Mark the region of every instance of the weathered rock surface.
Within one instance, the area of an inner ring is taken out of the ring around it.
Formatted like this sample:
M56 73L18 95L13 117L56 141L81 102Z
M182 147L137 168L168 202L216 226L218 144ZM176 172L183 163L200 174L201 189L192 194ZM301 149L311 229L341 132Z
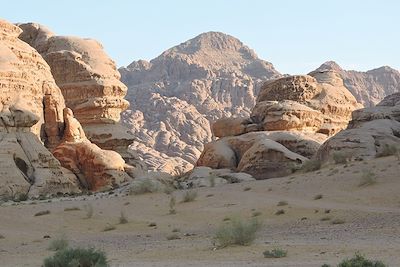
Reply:
M324 162L332 161L332 156L336 151L344 154L351 159L357 160L374 158L383 151L387 147L396 147L400 148L400 93L396 93L388 96L375 107L366 108L354 111L352 115L352 120L347 128L341 132L327 140L320 148L317 153L316 157Z
M202 187L212 187L224 184L231 183L237 183L253 181L256 179L250 175L246 173L236 173L229 169L214 169L207 167L199 166L201 167L196 167L188 173L175 181L176 187L184 189Z
M64 97L66 106L72 109L75 115L82 125L89 140L104 149L111 149L117 151L127 160L133 159L127 151L127 147L133 142L133 137L126 128L120 124L120 113L129 107L129 103L124 98L128 89L120 80L120 75L116 68L115 64L104 51L100 43L91 39L68 36L56 36L44 26L34 23L18 24L23 31L18 37L38 50L50 66L52 74Z
M248 116L255 103L255 99L262 81L281 76L270 63L259 59L254 52L235 38L218 32L207 32L168 50L149 62L141 60L134 62L125 68L120 69L122 80L129 88L127 98L131 104L131 108L123 116L125 122L133 128L133 132L137 139L132 148L154 169L163 170L164 166L172 164L167 158L171 158L176 162L184 162L189 169L194 164L203 148L203 144L212 141L210 123L220 118L233 116ZM184 171L188 169L176 166L171 166L167 169ZM156 154L162 155L152 162L146 160Z
M53 79L48 65L38 53L29 45L18 39L21 30L17 27L0 19L0 148L0 198L17 198L45 196L49 195L80 192L79 186L71 172L65 170L41 142L41 139L50 146L55 145L58 141L59 134L62 130L62 110L65 106L62 94Z
M365 107L374 106L386 96L387 96L400 91L400 72L392 68L385 66L364 72L349 70L343 70L339 65L332 61L328 61L321 65L316 71L333 70L339 73L344 82L344 84L349 91L354 95L358 102L362 103Z
M343 85L341 78L333 71L321 71L306 75L291 76L268 81L263 85L257 98L257 102L249 118L224 118L216 121L212 128L214 133L222 139L206 144L203 152L197 162L197 166L205 166L217 169L224 168L251 174L258 179L263 179L288 175L316 153L323 142L330 136L347 127L352 111L361 106Z
M62 141L53 151L54 156L60 161L62 166L73 172L79 179L81 184L85 188L92 191L101 191L113 188L124 182L130 181L130 177L125 171L125 162L121 156L116 152L109 150L103 150L96 145L92 143L87 139L83 129L78 120L74 118L72 110L68 108L64 108L64 118L65 128Z
M293 171L291 169L299 166L308 159L307 158L291 151L279 143L268 138L268 132L253 132L238 136L226 137L210 143L206 144L203 152L197 162L197 166L206 166L215 169L227 168L237 172L243 172L248 173L257 179L263 179L288 175Z
M332 71L316 71L306 75L300 75L281 78L270 82L266 82L261 89L257 99L257 103L251 115L251 117L255 123L262 123L264 130L294 130L306 132L318 132L330 136L347 127L348 121L350 120L352 111L362 107L356 100L352 94L344 87L342 80L336 72Z

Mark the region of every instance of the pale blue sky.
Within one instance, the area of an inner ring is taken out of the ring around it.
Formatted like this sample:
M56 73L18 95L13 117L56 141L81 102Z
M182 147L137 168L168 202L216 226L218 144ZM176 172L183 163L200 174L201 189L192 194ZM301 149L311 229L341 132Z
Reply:
M279 72L295 74L306 73L328 60L334 60L347 69L366 70L384 65L400 69L400 1L392 0L332 0L328 1L318 0L284 0L280 1L256 0L154 0L132 1L72 0L67 1L45 0L27 0L13 1L9 0L1 2L0 17L13 22L22 22L35 21L47 26L59 35L72 35L95 38L101 42L110 56L116 61L118 66L124 66L137 59L149 60L157 56L163 51L171 47L206 31L220 31L235 36L255 51L262 58L273 63Z

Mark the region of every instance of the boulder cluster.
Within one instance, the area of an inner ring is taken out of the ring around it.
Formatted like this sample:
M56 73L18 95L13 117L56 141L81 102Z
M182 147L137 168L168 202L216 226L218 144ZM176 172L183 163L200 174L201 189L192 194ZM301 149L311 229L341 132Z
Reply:
M228 168L235 171L248 173L259 179L263 179L287 175L294 169L299 168L303 163L316 154L321 144L331 136L346 128L353 111L362 107L344 85L342 80L335 71L316 71L306 75L290 76L268 81L262 86L257 98L257 102L248 118L226 118L216 121L212 127L213 132L219 139L206 145L196 165L214 168Z

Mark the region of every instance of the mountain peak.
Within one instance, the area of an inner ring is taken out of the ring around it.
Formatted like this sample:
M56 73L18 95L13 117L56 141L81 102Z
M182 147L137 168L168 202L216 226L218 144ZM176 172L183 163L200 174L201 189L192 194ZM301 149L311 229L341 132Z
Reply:
M315 70L318 71L327 71L329 70L339 72L343 71L343 69L334 61L325 61L320 67Z

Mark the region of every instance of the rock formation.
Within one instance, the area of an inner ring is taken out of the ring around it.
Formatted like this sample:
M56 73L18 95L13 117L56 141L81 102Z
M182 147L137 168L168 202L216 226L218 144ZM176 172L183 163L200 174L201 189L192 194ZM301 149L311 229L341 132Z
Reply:
M316 71L335 70L341 77L346 87L356 98L358 102L362 103L365 107L373 106L383 99L384 97L400 91L400 72L387 66L385 66L364 72L349 70L343 70L339 65L332 61L328 61L321 65Z
M61 165L74 173L79 179L84 188L93 191L98 191L110 189L115 187L122 183L130 180L129 176L125 171L125 162L118 153L110 150L103 150L88 140L80 123L74 116L71 109L65 107L64 112L64 119L65 127L62 141L53 151L54 156L60 161Z
M389 147L396 147L400 150L400 93L395 93L387 97L376 106L362 109L354 111L352 115L352 119L346 129L328 140L320 147L316 156L319 160L326 162L331 161L335 152L342 154L350 159L358 160L374 158Z
M59 135L62 130L62 110L65 106L63 97L52 76L48 65L38 53L29 45L18 39L21 30L17 27L0 19L0 148L0 198L15 198L36 197L40 195L48 195L80 192L79 186L73 174L64 168L42 144L41 140L50 145L54 145L58 142Z
M131 104L131 108L123 116L125 122L133 128L133 132L137 139L132 146L152 169L177 172L190 169L202 151L203 144L212 141L210 123L223 117L238 116L248 116L255 103L255 99L262 81L281 76L270 63L259 59L254 52L234 37L218 32L207 32L168 50L149 62L141 60L133 62L125 68L120 69L122 80L129 88L127 98ZM173 164L181 164L181 167Z
M354 97L343 85L341 78L333 71L317 71L307 75L285 77L266 82L261 88L256 103L249 118L224 118L216 121L212 128L215 135L222 138L216 141L206 144L196 166L205 166L217 169L226 168L235 171L249 173L257 179L263 179L288 175L294 169L301 167L303 163L313 156L318 150L323 141L346 127L350 118L352 111L360 107Z
M105 53L101 44L94 40L68 36L56 36L44 26L34 23L18 24L23 31L18 37L38 50L49 65L54 78L64 97L66 106L72 109L76 117L82 125L89 140L104 149L110 149L119 152L128 162L133 157L128 153L127 148L133 141L133 135L119 123L120 119L120 113L130 105L124 98L128 88L119 80L120 75L116 69L115 64Z

